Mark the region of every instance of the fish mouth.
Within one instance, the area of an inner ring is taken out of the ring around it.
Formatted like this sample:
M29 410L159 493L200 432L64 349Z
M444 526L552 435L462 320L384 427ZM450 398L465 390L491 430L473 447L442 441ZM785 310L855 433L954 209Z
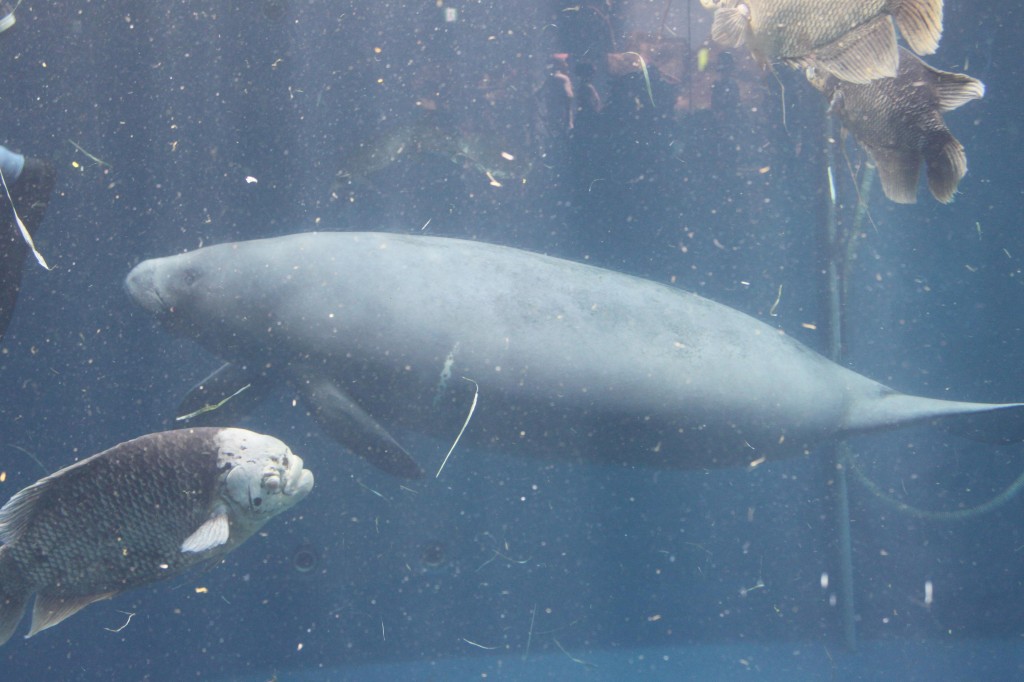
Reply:
M282 490L283 494L287 496L296 496L299 498L306 496L312 489L314 482L314 477L311 471L303 468L303 459L293 453L288 458L288 467L284 477L285 484Z

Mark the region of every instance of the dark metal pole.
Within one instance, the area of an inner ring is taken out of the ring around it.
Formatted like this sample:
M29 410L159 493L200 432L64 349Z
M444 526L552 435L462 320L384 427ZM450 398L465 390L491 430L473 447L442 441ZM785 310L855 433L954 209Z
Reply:
M828 183L827 203L821 237L825 258L827 337L828 355L834 362L841 363L843 342L842 335L842 281L847 253L839 238L835 173L836 139L833 117L826 112L824 131L824 154L826 178ZM833 450L831 459L835 480L836 521L839 549L840 569L839 602L846 646L850 651L855 650L857 645L853 581L851 531L846 463L848 459L848 447L845 441L837 444Z

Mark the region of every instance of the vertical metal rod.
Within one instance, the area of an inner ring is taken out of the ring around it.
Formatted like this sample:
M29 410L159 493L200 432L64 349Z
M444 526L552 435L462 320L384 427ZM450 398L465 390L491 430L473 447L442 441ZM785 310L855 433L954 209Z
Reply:
M835 176L835 134L833 117L826 112L824 132L824 151L829 191L825 216L825 224L821 233L826 261L827 319L827 341L829 358L838 363L842 362L842 277L845 266L846 248L841 248L838 233L837 180ZM848 488L845 463L848 459L848 445L844 442L839 442L832 452L832 464L835 477L836 523L838 536L840 567L840 606L846 647L850 650L855 650L857 645L853 580L852 553Z
M686 73L688 85L687 102L687 113L692 113L693 109L693 80L694 78L693 67L692 30L691 16L692 8L692 0L687 1L687 38L686 42L687 48L686 60L687 66L687 71Z
M851 529L846 464L848 460L848 445L840 441L835 450L836 500L836 522L838 534L840 561L840 585L841 595L840 604L845 642L848 650L855 651L857 647L857 640L853 582Z

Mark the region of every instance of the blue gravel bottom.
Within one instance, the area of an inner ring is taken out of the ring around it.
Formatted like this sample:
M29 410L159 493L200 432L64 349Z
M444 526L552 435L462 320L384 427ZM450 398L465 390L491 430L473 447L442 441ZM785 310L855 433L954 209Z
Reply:
M277 672L278 679L299 682L356 680L363 682L406 680L502 680L617 681L633 679L656 680L711 680L723 682L757 680L787 682L795 680L933 682L975 680L1024 680L1024 639L1002 640L960 640L944 642L932 640L893 640L861 642L856 652L837 650L813 642L719 645L562 653L554 654L484 656ZM273 671L263 675L231 678L230 682L265 682L273 676Z

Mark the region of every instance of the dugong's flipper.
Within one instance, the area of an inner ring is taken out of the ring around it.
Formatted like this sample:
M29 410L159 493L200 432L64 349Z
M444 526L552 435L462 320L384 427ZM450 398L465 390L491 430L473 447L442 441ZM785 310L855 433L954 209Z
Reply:
M295 383L315 420L329 435L378 468L390 474L407 478L421 478L425 473L409 454L390 434L386 429L360 407L339 387L329 379L308 371L297 377Z
M242 363L226 363L218 369L191 388L178 406L176 421L187 422L189 426L204 425L216 425L225 426L236 422L254 409L268 394L272 386L272 378Z

